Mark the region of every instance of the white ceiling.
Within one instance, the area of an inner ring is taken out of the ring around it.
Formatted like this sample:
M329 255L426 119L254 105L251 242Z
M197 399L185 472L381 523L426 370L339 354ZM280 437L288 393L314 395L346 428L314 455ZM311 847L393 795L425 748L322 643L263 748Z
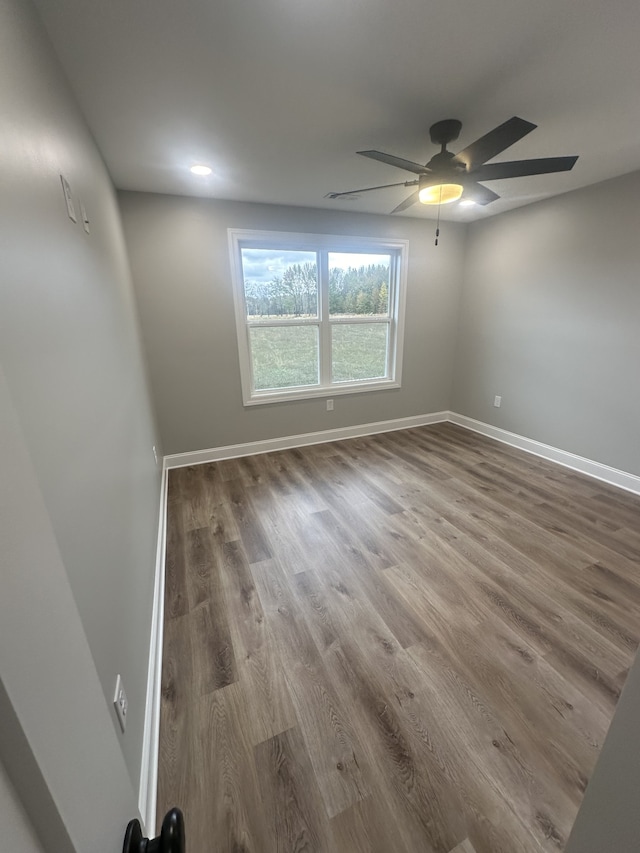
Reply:
M503 197L485 208L443 207L444 218L466 220L494 214L640 168L640 2L636 0L347 0L35 0L117 188L388 214L411 190L402 187L374 192L351 201L325 200L326 193L411 179L413 175L357 155L356 150L376 149L424 163L437 151L428 138L429 125L443 118L458 118L464 123L460 139L449 147L456 152L514 114L538 124L538 128L495 160L579 154L573 172L487 183ZM194 162L210 163L215 173L206 179L192 177L187 168ZM417 204L401 215L432 217L435 209Z

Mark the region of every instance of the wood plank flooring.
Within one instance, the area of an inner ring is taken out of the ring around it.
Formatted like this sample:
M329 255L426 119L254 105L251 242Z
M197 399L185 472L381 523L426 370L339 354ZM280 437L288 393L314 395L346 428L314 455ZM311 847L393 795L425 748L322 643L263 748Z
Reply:
M189 853L538 853L563 850L640 637L640 499L450 424L439 425L173 470L169 477L165 616L158 815L177 804L185 812Z

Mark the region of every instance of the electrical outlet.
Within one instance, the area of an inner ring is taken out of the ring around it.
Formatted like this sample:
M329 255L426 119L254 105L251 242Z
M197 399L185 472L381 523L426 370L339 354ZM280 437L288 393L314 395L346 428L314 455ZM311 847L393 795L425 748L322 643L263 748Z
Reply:
M501 396L497 395L494 398L494 407L500 408L501 404Z
M120 674L118 674L117 677L113 703L116 711L116 713L122 732L124 732L126 727L126 722L128 710L128 702Z
M333 411L334 409L334 403L333 399L328 399L326 402L326 410L329 411Z

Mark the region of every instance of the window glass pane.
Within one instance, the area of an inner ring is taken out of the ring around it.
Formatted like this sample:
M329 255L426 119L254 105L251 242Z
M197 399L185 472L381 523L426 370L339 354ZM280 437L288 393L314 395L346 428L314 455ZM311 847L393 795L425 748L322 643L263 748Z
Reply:
M250 339L254 386L255 390L265 390L304 385L317 385L319 381L319 364L318 327L313 325L301 326L282 325L277 327L250 327Z
M332 316L351 316L358 315L389 316L389 283L391 260L390 254L338 253L329 253L329 309Z
M387 323L360 323L332 325L332 381L337 382L372 379L385 377L387 373L387 355L389 327Z
M244 290L248 319L282 318L301 317L318 317L318 286L316 252L251 248L241 248Z

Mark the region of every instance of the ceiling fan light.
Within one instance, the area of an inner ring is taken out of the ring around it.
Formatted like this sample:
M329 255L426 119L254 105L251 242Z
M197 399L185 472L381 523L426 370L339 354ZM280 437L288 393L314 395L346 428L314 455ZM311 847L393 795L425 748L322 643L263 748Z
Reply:
M419 192L419 201L424 204L431 204L433 205L444 204L456 201L462 196L463 188L460 184L450 183L444 183L421 188Z

